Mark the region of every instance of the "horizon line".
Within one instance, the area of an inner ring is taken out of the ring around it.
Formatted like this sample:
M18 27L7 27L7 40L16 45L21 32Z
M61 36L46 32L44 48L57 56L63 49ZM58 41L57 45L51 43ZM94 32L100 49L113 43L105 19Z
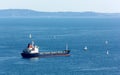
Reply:
M13 9L15 8L6 8L4 9L0 9L1 10L29 10L37 12L52 12L50 13L55 12L57 13L62 12L60 13L64 12L68 12L79 13L87 13L85 12L94 13L102 13L115 14L120 14L120 12L103 12L91 11L67 11L69 10L63 11L43 11L32 9L30 9L18 8Z

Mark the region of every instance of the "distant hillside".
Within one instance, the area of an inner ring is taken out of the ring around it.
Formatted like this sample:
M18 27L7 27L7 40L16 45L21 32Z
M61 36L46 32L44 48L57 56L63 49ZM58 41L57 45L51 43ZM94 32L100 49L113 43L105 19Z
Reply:
M0 10L0 17L120 17L120 13L102 13L88 12L41 12L32 10L24 9L7 9L3 10Z

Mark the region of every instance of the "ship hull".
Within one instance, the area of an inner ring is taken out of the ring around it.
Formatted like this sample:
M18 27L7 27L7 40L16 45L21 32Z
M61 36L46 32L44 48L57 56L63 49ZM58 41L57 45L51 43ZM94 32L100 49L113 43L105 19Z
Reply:
M54 53L48 53L44 52L31 54L25 53L21 53L21 54L23 58L27 58L40 57L45 57L58 56L69 56L70 54L69 55L70 51L71 50L66 50L66 52L60 53L54 52L56 53L52 52Z
M25 58L30 58L35 57L39 57L41 55L39 53L29 54L25 53L21 53L22 57Z

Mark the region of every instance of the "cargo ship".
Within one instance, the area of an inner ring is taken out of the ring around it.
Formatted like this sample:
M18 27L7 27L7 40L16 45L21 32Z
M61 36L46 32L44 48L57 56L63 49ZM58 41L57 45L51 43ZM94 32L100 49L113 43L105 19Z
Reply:
M29 42L27 48L25 48L21 54L23 58L27 58L38 57L44 57L57 56L69 56L70 54L69 55L70 51L69 49L68 51L68 45L66 45L66 49L65 50L57 51L43 52L39 51L39 47L36 45L35 44L33 40L31 40L30 44ZM30 37L31 39L31 34Z

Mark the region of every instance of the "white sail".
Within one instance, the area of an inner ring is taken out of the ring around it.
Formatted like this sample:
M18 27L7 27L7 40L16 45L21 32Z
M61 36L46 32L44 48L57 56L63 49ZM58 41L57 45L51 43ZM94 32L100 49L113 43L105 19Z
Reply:
M108 45L108 41L106 39L105 44ZM108 49L106 52L107 56L109 53Z
M108 56L109 52L108 49L106 53Z
M84 50L87 50L88 49L86 45L84 48Z
M108 41L106 39L105 44L108 44Z

